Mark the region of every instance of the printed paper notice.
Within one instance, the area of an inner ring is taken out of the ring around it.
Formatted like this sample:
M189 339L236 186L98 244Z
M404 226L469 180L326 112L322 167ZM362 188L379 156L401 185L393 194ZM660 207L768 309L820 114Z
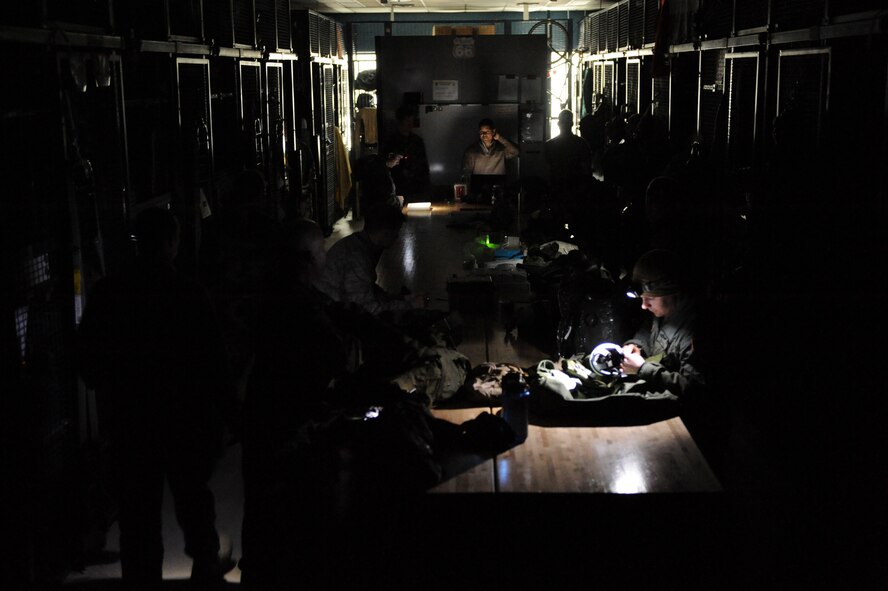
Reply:
M434 102L449 101L456 101L459 97L459 85L458 80L433 80L433 88L432 97Z

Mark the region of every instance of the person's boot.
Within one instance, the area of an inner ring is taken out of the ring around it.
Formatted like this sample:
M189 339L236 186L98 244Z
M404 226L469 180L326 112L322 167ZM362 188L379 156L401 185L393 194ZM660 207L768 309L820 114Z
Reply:
M218 553L214 558L208 559L195 558L192 567L191 578L192 588L196 591L215 591L225 588L225 574L234 569L237 563L232 557L232 543L230 538L224 534L219 535L220 548Z

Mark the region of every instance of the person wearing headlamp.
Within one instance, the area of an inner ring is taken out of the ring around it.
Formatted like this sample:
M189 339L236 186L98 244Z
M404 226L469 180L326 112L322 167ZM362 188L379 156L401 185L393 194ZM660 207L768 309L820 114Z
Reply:
M629 376L637 376L637 381L629 389L658 392L680 398L698 394L706 383L699 366L699 355L694 345L697 322L697 307L688 284L685 270L677 255L669 250L658 249L649 251L641 256L634 266L632 280L641 289L627 294L640 299L642 309L649 311L652 315L649 326L645 325L633 338L624 343L621 371Z

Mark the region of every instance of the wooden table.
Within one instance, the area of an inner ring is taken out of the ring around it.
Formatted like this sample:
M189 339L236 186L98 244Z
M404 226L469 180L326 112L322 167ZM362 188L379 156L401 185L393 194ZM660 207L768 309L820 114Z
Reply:
M488 458L480 458L463 472L443 482L429 492L438 493L470 492L477 493L615 493L619 494L652 493L719 492L722 488L680 418L674 418L647 425L624 427L546 427L530 424L527 441L501 454ZM475 416L488 408L477 409L435 410L436 416L458 424Z

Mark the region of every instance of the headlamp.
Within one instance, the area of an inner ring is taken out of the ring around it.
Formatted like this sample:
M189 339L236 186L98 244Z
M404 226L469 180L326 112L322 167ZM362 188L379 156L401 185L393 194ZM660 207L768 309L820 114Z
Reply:
M627 297L634 298L640 298L643 296L655 297L673 295L681 291L679 285L675 281L668 279L659 280L641 283L641 289L637 291L629 289L626 293Z

